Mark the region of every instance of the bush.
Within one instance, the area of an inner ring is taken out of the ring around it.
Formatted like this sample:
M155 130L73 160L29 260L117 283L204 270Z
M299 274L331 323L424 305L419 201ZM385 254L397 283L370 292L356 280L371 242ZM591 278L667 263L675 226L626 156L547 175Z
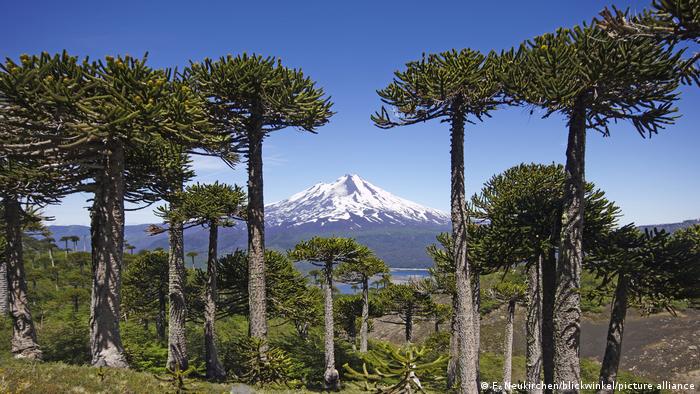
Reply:
M91 361L89 339L89 331L87 319L78 317L74 315L66 321L58 321L49 326L47 324L41 331L41 335L39 339L45 361L61 361L70 364L74 364L78 365L87 364Z

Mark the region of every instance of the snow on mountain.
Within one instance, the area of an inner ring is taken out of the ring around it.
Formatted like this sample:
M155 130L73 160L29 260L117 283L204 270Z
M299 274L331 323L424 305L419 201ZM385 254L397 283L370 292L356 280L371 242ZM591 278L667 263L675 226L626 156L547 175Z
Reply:
M282 201L266 206L266 223L271 226L294 227L310 224L325 226L350 222L350 227L359 228L375 224L410 225L416 224L437 225L446 225L449 221L449 216L438 210L426 207L394 195L368 182L357 175L348 175L341 177L332 183L319 183Z

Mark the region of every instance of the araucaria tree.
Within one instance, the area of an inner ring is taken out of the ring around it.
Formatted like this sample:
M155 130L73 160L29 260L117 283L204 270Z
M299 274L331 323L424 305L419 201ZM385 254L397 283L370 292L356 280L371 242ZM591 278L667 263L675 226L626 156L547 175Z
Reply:
M472 197L473 214L474 219L488 224L488 231L482 231L480 239L480 256L485 267L492 269L509 269L524 264L527 272L526 355L526 381L533 384L540 382L540 373L544 372L545 383L553 384L553 355L554 349L553 316L556 272L556 250L558 243L561 213L563 206L563 189L565 174L562 165L520 164L490 178L484 185L480 192ZM620 210L605 198L605 194L591 183L587 183L584 200L586 205L583 234L584 250L607 236L615 224Z
M27 77L20 81L37 80L37 89L15 89L3 93L15 104L26 108L25 122L31 126L17 129L10 139L1 141L3 149L14 154L41 158L54 164L68 161L80 168L85 181L80 190L94 193L91 215L91 231L93 266L93 291L90 317L92 364L96 366L126 367L119 327L119 308L124 236L124 199L137 202L143 199L144 185L151 179L137 169L143 162L144 145L157 138L187 146L199 143L209 123L204 108L204 101L187 86L172 79L170 72L147 67L145 58L137 59L127 56L89 63L64 54L58 55L24 56L21 65L8 64L7 71Z
M568 143L566 151L564 198L556 280L555 307L555 359L554 378L556 382L578 382L580 378L579 344L580 340L580 280L583 256L582 250L585 183L585 150L586 130L593 129L607 136L610 122L629 120L642 136L656 134L660 128L673 122L673 104L677 97L674 92L678 85L679 54L649 38L641 37L623 41L613 39L595 25L591 26L584 25L537 37L521 45L516 53L504 56L507 72L503 75L507 92L516 99L544 109L546 116L556 113L562 113L568 121Z
M642 232L630 224L618 229L594 248L586 257L586 266L601 279L602 286L614 289L605 351L599 377L600 387L598 394L613 394L621 356L626 314L629 306L636 306L643 311L665 308L672 309L674 300L698 297L697 280L700 270L700 226L680 230L672 235L663 231L650 231Z
M262 151L263 140L269 133L291 127L310 132L327 123L332 114L330 101L309 77L305 76L301 70L284 67L278 58L255 55L249 56L245 54L234 57L230 55L215 61L206 58L202 63L192 63L186 73L190 78L195 89L207 97L212 118L220 128L233 134L234 148L248 158L248 209L247 213L249 270L250 334L253 338L267 339L264 253L265 249L264 228L263 165ZM261 353L267 348L262 345Z
M123 284L124 288L123 305L124 313L132 314L146 320L154 319L155 323L157 338L164 343L166 334L166 310L168 291L168 255L163 251L148 251L139 255L129 263L125 270Z
M509 393L513 391L509 386L512 382L512 369L513 341L515 312L517 304L524 302L526 290L526 286L523 282L509 280L505 280L496 284L491 290L492 296L506 305L507 309L506 316L506 322L504 346L503 383L505 387L505 392ZM540 382L534 382L535 384Z
M465 123L488 115L497 106L497 96L501 91L498 79L494 77L495 54L486 56L475 50L463 49L424 56L421 60L407 63L404 71L396 71L394 81L384 89L377 91L383 102L392 108L393 117L384 107L371 118L379 128L385 128L414 124L438 118L451 124L451 213L457 302L455 314L459 320L452 335L458 335L460 346L459 361L460 393L474 393L478 391L477 377L478 357L475 331L479 329L475 323L473 302L470 286L473 276L467 257L467 229L468 217L465 192L464 155L464 139Z
M352 239L335 237L329 238L315 237L307 241L300 242L289 253L290 258L296 261L306 261L322 268L324 276L323 285L324 294L325 360L324 382L327 389L339 390L340 386L339 374L335 366L334 345L333 291L333 271L334 265L346 262L366 259L372 254L369 249Z
M207 265L207 279L204 298L204 344L206 371L207 379L220 379L225 377L225 371L218 358L218 354L215 342L216 338L215 332L216 306L218 296L217 289L217 273L218 259L217 255L218 243L218 228L226 226L232 226L236 219L241 219L246 208L246 196L240 187L217 183L211 184L198 184L187 187L179 201L177 210L184 221L191 221L207 227L209 231L209 239Z
M415 318L424 316L431 310L431 306L432 301L429 293L425 291L416 283L408 283L404 284L392 284L381 290L380 297L380 305L383 312L396 315L403 321L406 342L409 343L413 341L413 329Z
M58 202L63 196L74 191L84 174L60 154L57 163L46 160L38 154L28 155L21 149L17 149L13 144L28 147L37 142L37 138L29 138L25 134L42 127L45 115L44 101L30 104L23 98L40 90L45 78L57 60L48 56L36 57L22 56L20 64L8 59L4 64L0 64L0 198L2 202L0 226L4 233L0 236L3 281L2 303L8 306L13 325L11 350L17 358L41 359L42 353L37 342L33 320L29 307L23 257L23 245L22 236L25 229L42 219L34 215L35 207Z
M375 256L371 256L365 259L349 261L340 264L336 271L336 275L340 281L361 286L362 292L362 309L360 333L360 352L367 352L369 313L369 282L370 278L376 275L389 273L389 268L383 261Z

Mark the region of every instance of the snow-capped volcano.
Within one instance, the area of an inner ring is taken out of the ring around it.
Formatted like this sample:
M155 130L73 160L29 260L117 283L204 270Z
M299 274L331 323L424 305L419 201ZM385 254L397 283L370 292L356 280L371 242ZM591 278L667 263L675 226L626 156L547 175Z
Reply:
M421 224L432 225L445 225L450 220L446 214L438 210L426 207L394 195L368 182L357 175L344 175L332 183L319 183L282 201L265 206L267 225L286 227L295 227L310 224L321 226L338 225L351 228L360 228L376 224L407 225Z

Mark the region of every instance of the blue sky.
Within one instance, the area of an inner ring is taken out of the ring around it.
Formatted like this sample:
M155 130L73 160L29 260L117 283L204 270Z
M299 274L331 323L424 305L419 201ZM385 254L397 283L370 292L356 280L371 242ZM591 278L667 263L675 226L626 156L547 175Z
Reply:
M87 2L17 1L4 3L0 17L0 56L16 58L23 53L67 51L76 55L98 57L113 54L139 55L148 52L152 67L183 66L192 60L246 51L281 57L286 66L300 67L332 96L337 114L316 136L291 129L278 132L267 139L264 150L266 203L280 200L319 181L330 182L346 173L356 173L393 194L445 211L449 204L449 133L446 125L435 122L385 131L374 127L368 116L380 106L375 91L391 81L393 71L424 53L468 47L484 51L506 49L536 35L589 20L610 1L426 2L402 1L297 1L254 2L210 1L203 2L153 1ZM684 88L679 106L682 116L677 123L650 140L641 139L628 124L615 124L608 139L590 131L587 150L587 176L623 208L624 220L640 224L668 222L700 217L698 164L700 89ZM468 127L466 142L467 192L472 195L491 176L521 162L563 162L566 141L565 122L557 116L544 120L519 107L496 111L492 119ZM55 217L55 224L87 224L86 194L67 197L61 206L49 207L46 212ZM245 169L243 164L233 171L212 159L196 161L199 180L245 184ZM127 213L127 224L154 222L150 209ZM649 3L645 1L615 1L611 3L639 10Z

